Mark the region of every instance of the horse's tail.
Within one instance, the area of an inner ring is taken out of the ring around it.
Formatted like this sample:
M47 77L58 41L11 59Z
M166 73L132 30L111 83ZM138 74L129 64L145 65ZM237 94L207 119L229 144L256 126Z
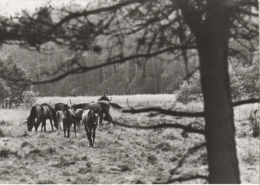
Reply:
M122 107L119 105L115 103L110 102L111 107L116 110L119 111L121 111Z
M31 109L30 116L29 114L28 120L34 120L34 119L36 116L36 106L34 105Z

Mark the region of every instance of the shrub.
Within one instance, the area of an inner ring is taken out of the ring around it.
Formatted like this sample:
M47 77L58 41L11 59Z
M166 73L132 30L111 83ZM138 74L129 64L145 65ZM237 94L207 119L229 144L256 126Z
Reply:
M39 92L29 91L24 91L22 95L23 99L24 102L26 107L28 108L32 106L36 101L39 94Z
M203 101L201 88L200 81L200 76L199 72L195 72L197 73L194 73L190 80L187 82L188 81L184 81L181 85L179 89L176 93L176 99L177 101L182 103L187 104L192 101L196 100Z
M259 63L258 58L254 59L251 64L242 64L237 60L233 58L229 58L229 71L231 90L232 100L239 100L246 97L250 97L252 98L259 97L260 86L259 71ZM189 81L184 81L180 86L176 93L176 100L184 104L187 104L192 101L203 101L201 86L200 81L200 76L199 72L195 72Z

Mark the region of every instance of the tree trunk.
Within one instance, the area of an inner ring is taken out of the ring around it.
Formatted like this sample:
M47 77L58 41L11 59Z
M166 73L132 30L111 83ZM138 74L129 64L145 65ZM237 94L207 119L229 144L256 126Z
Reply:
M197 38L198 48L200 60L201 80L205 108L206 134L207 147L209 167L209 183L219 184L222 183L234 183L236 184L240 183L238 162L236 150L234 121L233 116L233 110L231 97L230 84L228 72L228 45L230 25L230 21L232 10L226 7L223 2L217 1L209 1L206 19Z
M155 67L156 63L155 65L156 61L156 59L157 58L153 59L152 63L153 67L152 65L153 69L153 73L154 87L154 92L155 94L158 93L157 77L156 65Z

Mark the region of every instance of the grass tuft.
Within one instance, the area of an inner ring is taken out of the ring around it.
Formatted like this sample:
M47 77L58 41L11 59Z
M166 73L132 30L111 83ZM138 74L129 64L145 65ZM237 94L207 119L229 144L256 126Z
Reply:
M8 157L11 152L9 149L2 149L0 152L0 157L3 158L8 158Z
M53 180L47 179L45 180L40 180L35 183L37 184L56 184Z
M24 141L21 145L21 148L28 146L33 147L33 145L32 144L27 142L28 141Z
M51 155L55 153L56 153L56 148L52 147L50 147L47 149L47 153L51 154Z
M2 128L0 128L0 137L5 137L5 136L4 132Z
M2 149L0 152L0 158L7 158L11 155L15 155L17 157L18 156L17 152L18 151L14 152L9 149Z

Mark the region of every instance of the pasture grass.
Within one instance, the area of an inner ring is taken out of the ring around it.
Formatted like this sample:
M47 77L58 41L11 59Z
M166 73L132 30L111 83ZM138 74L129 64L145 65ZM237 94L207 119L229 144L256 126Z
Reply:
M61 184L68 183L72 184L83 183L131 183L152 183L156 181L166 181L169 177L174 178L192 175L208 175L207 159L207 155L205 147L193 152L188 149L205 142L204 137L198 134L182 134L182 130L169 128L170 129L163 129L142 130L117 126L112 127L106 126L97 129L96 140L96 146L92 148L88 146L88 142L85 131L83 127L79 128L76 139L72 129L70 138L63 138L63 132L51 132L51 127L47 120L47 132L28 132L26 124L22 124L29 115L30 110L26 109L12 109L6 110L0 109L1 118L0 123L0 158L6 160L0 160L0 165L4 168L1 170L7 174L1 177L1 183L57 183ZM249 121L250 111L258 107L258 103L234 108L237 149L241 178L242 183L259 183L259 138L253 138L251 125ZM128 107L126 98L131 106L145 107L150 106L158 106L169 109L195 112L203 110L203 105L197 102L193 102L187 105L174 102L175 98L173 95L135 95L131 96L113 96L112 101L124 107ZM192 122L198 128L204 128L205 124L203 118L184 118L161 115L154 117L147 117L148 113L134 114L124 114L111 109L111 114L113 119L127 124L144 125L151 125L165 122L180 123L187 125ZM37 103L50 103L53 105L58 102L69 103L71 98L72 103L77 103L95 101L99 97L46 97L38 99ZM184 183L206 183L202 178L197 180L188 181ZM20 173L25 175L16 176L14 176Z

